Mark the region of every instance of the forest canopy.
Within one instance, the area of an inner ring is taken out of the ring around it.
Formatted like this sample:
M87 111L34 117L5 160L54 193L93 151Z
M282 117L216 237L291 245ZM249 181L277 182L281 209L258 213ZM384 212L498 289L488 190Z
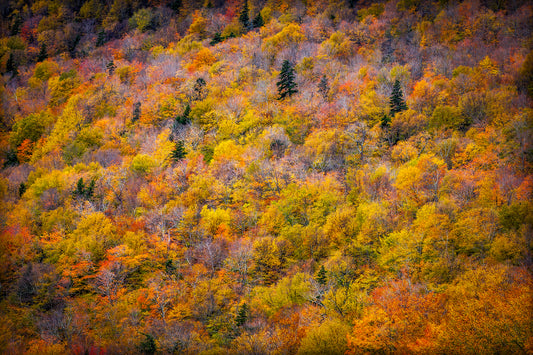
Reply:
M271 354L366 354L370 353L495 354L533 353L533 175L533 6L529 0L454 0L308 0L67 0L12 0L0 2L0 353L10 354Z

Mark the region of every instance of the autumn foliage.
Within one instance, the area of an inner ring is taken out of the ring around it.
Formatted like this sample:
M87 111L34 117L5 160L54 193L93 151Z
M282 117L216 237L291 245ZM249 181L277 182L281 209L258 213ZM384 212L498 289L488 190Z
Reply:
M414 1L162 0L158 1L104 0L63 1L3 1L0 10L0 354L533 354L533 145L533 51L533 5L527 1Z

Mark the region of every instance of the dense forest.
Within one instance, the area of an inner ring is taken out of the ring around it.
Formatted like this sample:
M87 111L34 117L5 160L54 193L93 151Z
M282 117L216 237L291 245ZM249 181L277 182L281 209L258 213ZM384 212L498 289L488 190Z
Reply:
M11 354L415 354L533 354L533 145L533 4L526 0L392 0L384 1L354 0L0 0L0 353Z

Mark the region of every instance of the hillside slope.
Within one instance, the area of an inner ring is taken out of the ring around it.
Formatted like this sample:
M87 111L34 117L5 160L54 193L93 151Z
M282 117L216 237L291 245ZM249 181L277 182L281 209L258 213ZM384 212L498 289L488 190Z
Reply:
M533 7L529 1L343 1L235 0L231 1L29 0L2 3L0 29L0 121L0 352L10 354L113 353L296 354L421 353L533 353L532 286L533 218L532 191Z

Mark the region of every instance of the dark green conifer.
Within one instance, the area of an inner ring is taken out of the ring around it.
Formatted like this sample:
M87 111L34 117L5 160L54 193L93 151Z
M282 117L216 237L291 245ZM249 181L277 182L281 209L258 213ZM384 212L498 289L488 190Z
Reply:
M383 115L381 119L381 126L382 128L386 128L390 127L391 120L389 116L390 115L384 114Z
M41 62L47 59L48 56L47 51L46 44L43 42L41 45L39 53L37 59L38 62Z
M186 154L186 151L184 146L184 142L181 140L180 140L175 143L175 147L173 151L171 156L172 160L176 162L181 160L185 158Z
M224 39L223 38L219 32L216 32L213 38L210 43L211 46L216 45L218 43L223 42Z
M89 199L93 196L95 187L95 179L92 179L88 186L87 186L85 190L84 195L87 199Z
M282 65L281 71L279 75L279 80L277 83L279 97L277 99L282 100L289 97L298 92L297 87L295 80L295 70L289 60L285 60Z
M77 182L76 189L74 193L77 196L83 196L85 191L85 186L83 178L80 177Z
M11 73L13 77L18 75L18 69L14 59L14 57L12 53L10 53L6 65L6 72L10 72Z
M258 13L254 19L252 24L253 26L253 28L259 28L263 26L264 25L264 21L260 12L258 12Z
M144 337L145 337L141 342L139 345L139 349L142 354L145 354L150 355L155 354L157 350L157 346L154 338L152 335L143 333Z
M248 30L250 25L249 13L248 2L249 1L245 0L239 18L239 22L241 23L245 30Z
M176 120L177 120L179 124L184 125L188 124L190 121L190 110L191 112L190 106L191 105L187 104L182 115L177 117Z
M323 264L317 274L316 280L320 285L325 286L327 283L327 272L324 267Z
M106 40L106 34L104 30L101 30L98 34L96 42L96 47L99 47L105 44Z
M177 14L179 13L182 6L182 1L180 0L172 0L169 5L170 8Z
M245 324L247 320L249 308L246 303L243 303L241 307L239 307L235 321L236 325L239 327Z
M390 99L390 115L393 116L397 113L408 109L405 101L403 97L403 93L401 87L400 81L396 79L393 86L393 90Z
M24 182L21 182L19 186L18 193L20 198L25 193L26 189L26 184L25 186Z
M113 60L111 60L106 66L109 75L112 76L116 68L116 66Z
M200 100L204 98L205 92L206 81L202 78L201 77L197 79L193 89L194 89L195 94L195 98L196 100Z
M140 102L136 102L134 105L133 115L132 120L132 122L136 122L140 117L141 111L141 104Z
M329 100L328 99L329 91L330 90L328 81L326 75L323 75L318 85L318 91L325 101Z
M19 34L23 23L22 18L19 11L18 10L14 10L13 13L13 17L10 29L12 37L18 34Z

